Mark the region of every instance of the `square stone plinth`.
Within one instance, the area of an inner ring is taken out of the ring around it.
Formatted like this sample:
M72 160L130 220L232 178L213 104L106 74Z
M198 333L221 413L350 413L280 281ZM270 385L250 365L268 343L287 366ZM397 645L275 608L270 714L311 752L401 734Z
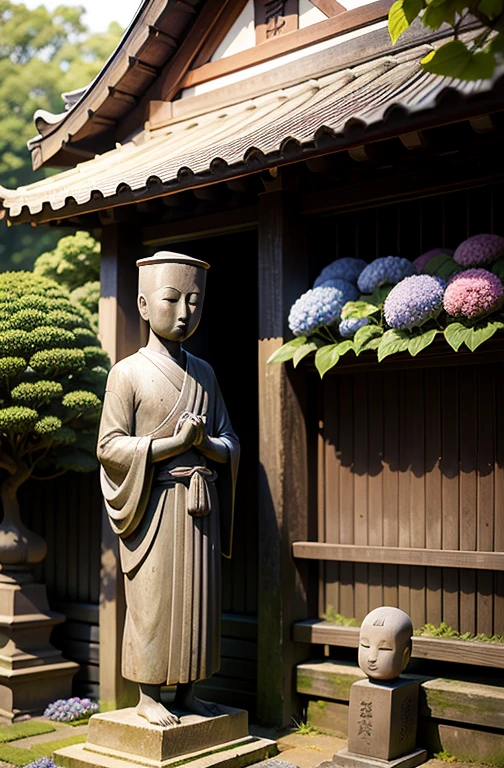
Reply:
M209 749L221 744L235 741L248 736L248 715L245 710L219 706L220 715L213 717L205 717L194 714L185 714L172 709L180 717L180 725L165 727L151 725L147 720L137 714L135 708L130 708L94 715L90 718L88 731L87 748L101 751L117 750L157 761L165 761L171 758Z
M356 682L351 686L348 726L348 751L355 754L390 761L413 752L416 746L417 715L418 703L418 682L399 678L394 681L375 682L367 679Z
M427 758L427 754L425 750L419 749L395 759L389 761L355 754L350 752L345 748L335 754L333 760L329 763L323 763L324 766L331 766L331 768L415 768L425 762Z
M248 717L246 711L219 705L220 715L213 717L206 717L174 711L180 717L180 724L169 727L151 725L132 708L94 715L90 718L87 742L56 751L54 760L65 768L87 768L94 766L105 768L138 768L174 768L181 764L190 764L192 768L242 768L276 754L278 750L274 741L254 738L248 734Z

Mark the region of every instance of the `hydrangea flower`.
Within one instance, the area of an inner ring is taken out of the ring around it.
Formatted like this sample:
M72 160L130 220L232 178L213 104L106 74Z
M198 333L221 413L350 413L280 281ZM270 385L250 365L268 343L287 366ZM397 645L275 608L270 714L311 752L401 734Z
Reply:
M443 305L447 313L452 316L464 316L468 318L474 318L486 313L497 309L502 305L504 298L504 287L502 282L495 274L484 269L469 269L454 275L449 282L444 295Z
M348 318L340 322L338 331L343 338L350 338L354 336L358 329L368 324L369 321L367 317L362 318Z
M25 768L61 768L55 764L49 757L42 757L33 762L26 765Z
M44 712L44 716L56 721L67 722L88 717L98 711L99 707L98 703L93 702L88 698L73 697L68 699L59 699L49 704Z
M404 279L392 288L384 304L384 313L387 324L392 328L403 330L420 326L429 319L437 316L443 308L444 281L429 275L414 275Z
M315 288L320 286L328 280L337 279L341 279L352 283L356 282L359 275L367 265L364 260L352 257L345 257L333 261L324 268L316 279L313 286Z
M322 325L330 325L339 319L343 306L348 300L341 290L334 287L326 286L308 290L291 307L288 318L288 324L290 329L295 336L311 333Z
M422 273L427 263L433 258L441 254L447 254L453 256L454 251L450 249L446 248L435 248L426 252L414 259L412 263L413 263L418 273Z
M331 287L336 288L342 292L345 298L345 301L354 301L358 299L360 294L357 288L351 283L346 280L337 278L332 278L325 281L317 287Z
M406 277L416 274L415 266L408 260L404 258L395 256L379 257L365 267L359 276L357 283L358 287L362 294L372 294L375 289L382 283L386 282L396 284Z
M470 267L493 263L504 253L504 238L495 234L479 234L468 238L459 245L455 251L454 256L454 260L461 265L465 267Z

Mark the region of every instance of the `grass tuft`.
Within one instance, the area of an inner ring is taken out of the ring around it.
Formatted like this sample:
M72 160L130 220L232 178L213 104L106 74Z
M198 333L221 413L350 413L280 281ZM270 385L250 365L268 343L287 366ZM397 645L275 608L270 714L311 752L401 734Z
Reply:
M54 732L57 728L48 723L31 720L31 721L15 723L8 725L0 726L0 743L4 743L20 739L47 733Z
M86 742L86 735L76 735L71 737L41 744L37 744L25 749L7 744L0 745L0 761L6 762L16 766L24 766L43 757L49 757L57 750L75 744Z

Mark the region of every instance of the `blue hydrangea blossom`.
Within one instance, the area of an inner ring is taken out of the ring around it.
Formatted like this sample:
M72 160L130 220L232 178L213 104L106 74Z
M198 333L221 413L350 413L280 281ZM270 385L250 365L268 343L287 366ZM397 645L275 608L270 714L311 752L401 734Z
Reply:
M42 757L33 762L26 765L25 768L61 768L55 764L49 757Z
M291 331L296 336L312 333L321 326L334 324L339 318L344 304L349 300L339 288L327 286L308 290L291 307L288 318L288 324Z
M364 260L352 257L345 257L333 261L324 268L316 279L313 286L315 288L323 284L328 280L341 279L352 283L356 282L358 277L367 264Z
M443 296L446 283L441 279L427 275L414 275L404 279L394 286L385 301L384 312L386 322L392 328L403 330L419 327L429 319L437 317L443 308Z
M357 288L351 283L346 280L337 278L332 278L327 280L318 287L331 287L336 288L342 292L345 298L345 301L354 301L358 299L360 294Z
M371 294L380 284L385 282L389 283L396 284L405 278L416 274L416 268L409 260L401 257L393 256L379 257L366 266L360 274L357 283L358 287L362 294Z
M49 704L44 712L44 716L56 721L67 722L80 719L85 718L93 714L99 710L99 706L97 702L93 702L88 698L73 697L68 699L59 699Z
M349 338L353 337L356 332L362 327L369 323L368 317L362 318L348 318L340 322L339 327L339 331L340 335L344 338Z

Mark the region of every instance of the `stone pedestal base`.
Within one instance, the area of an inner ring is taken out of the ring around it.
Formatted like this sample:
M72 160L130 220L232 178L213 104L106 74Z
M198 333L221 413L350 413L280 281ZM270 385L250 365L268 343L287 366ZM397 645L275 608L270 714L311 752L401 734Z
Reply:
M397 678L396 680L377 682L368 679L355 682L351 687L349 713L348 751L355 754L390 761L414 751L416 746L417 715L418 703L418 682Z
M132 708L94 715L90 718L87 743L60 749L55 754L55 762L65 768L152 768L174 768L181 763L190 763L190 768L242 768L265 759L277 753L276 742L266 739L258 739L248 735L248 717L246 711L219 705L220 715L213 717L204 717L175 711L180 717L181 724L167 728L151 725Z
M12 722L27 715L40 715L50 701L71 696L72 679L80 666L63 658L60 651L53 647L49 641L52 628L65 620L64 615L49 611L45 585L31 583L29 575L22 572L12 575L2 572L0 576L0 632L2 637L0 652L0 722Z
M383 760L371 757L359 755L350 752L345 748L334 755L334 757L330 764L336 768L415 768L425 762L427 758L426 750L420 749L392 760Z

